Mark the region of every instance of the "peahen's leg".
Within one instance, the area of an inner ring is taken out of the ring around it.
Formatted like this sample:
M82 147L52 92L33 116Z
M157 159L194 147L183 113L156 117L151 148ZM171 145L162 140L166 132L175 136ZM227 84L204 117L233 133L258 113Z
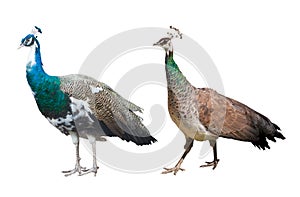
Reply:
M65 176L69 176L77 172L80 176L85 169L84 167L81 167L80 163L80 159L81 159L79 155L79 137L77 132L70 132L70 134L72 138L73 144L75 145L76 151L76 161L75 168L71 170L63 171L61 172L65 174Z
M185 170L181 168L181 165L186 156L190 151L193 145L193 139L189 138L186 138L185 151L182 156L178 162L175 166L176 167L170 168L163 168L166 170L162 172L162 174L166 174L169 173L174 172L174 175L176 175L179 170L183 171Z
M214 160L210 162L206 162L206 164L199 166L202 167L208 167L213 166L212 170L213 169L214 170L216 168L219 161L219 159L217 157L217 144L215 140L214 142L210 142L211 146L213 146Z

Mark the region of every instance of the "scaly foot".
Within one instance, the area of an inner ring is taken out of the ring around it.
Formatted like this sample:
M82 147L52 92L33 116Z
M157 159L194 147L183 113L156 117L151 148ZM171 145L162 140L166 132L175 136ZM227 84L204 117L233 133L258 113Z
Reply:
M216 160L211 162L205 162L206 164L199 166L202 167L208 167L213 166L212 170L213 169L214 170L216 168L219 161L219 159Z
M164 168L165 171L162 172L162 174L166 174L174 172L174 175L176 175L179 170L184 171L186 170L179 167L181 166L176 165L175 167L171 168Z
M75 168L71 170L63 171L62 172L66 177L76 173L77 171L79 175L81 175L83 174L81 173L86 171L86 168L84 167L79 166L81 165L75 165Z
M94 173L94 177L95 175L96 177L97 171L99 168L98 166L94 167L93 167L89 169L85 170L84 169L82 174L79 175L82 176L80 175L85 175L90 173Z
M181 165L183 161L183 158L181 158L178 162L175 167L171 168L163 168L166 170L161 173L164 174L175 172L174 173L175 176L179 170L184 171L185 169L180 168Z

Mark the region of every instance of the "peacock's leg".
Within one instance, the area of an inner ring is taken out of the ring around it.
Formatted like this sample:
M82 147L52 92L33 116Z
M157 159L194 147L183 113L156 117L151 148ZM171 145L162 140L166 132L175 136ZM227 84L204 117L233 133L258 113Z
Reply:
M94 173L94 176L96 176L98 168L100 167L97 166L96 151L96 141L95 137L88 135L89 142L90 142L92 146L93 158L93 167L89 169L83 171L85 172L81 175L84 175L90 173Z
M79 175L82 175L82 171L86 171L84 170L87 168L81 167L80 162L81 159L79 155L79 137L77 132L70 132L71 137L76 149L76 161L75 168L71 170L63 171L61 172L64 173L66 177L71 175L77 172L78 172Z

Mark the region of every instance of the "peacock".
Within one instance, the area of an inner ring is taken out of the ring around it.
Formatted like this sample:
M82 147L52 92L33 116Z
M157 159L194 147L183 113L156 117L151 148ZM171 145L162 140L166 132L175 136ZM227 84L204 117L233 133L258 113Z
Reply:
M41 56L40 44L37 38L42 32L36 25L30 34L23 38L19 48L28 46L31 50L26 68L26 75L28 83L31 89L40 112L44 115L49 122L64 134L71 137L76 149L76 159L75 168L71 170L61 171L67 176L77 173L81 175L92 173L96 176L98 168L96 158L96 141L106 141L104 136L113 137L118 137L124 140L133 142L138 145L149 145L157 141L142 123L142 118L135 113L142 112L142 108L127 100L120 95L107 85L92 78L84 75L77 74L73 74L65 76L53 76L49 75L44 71ZM93 164L92 168L88 169L80 165L79 144L80 138L88 139L92 146L93 158Z
M206 167L210 166L215 169L219 161L217 154L217 146L216 139L220 137L249 142L260 149L270 148L267 139L276 142L276 138L285 139L285 137L279 132L280 128L265 116L252 109L246 105L220 94L214 90L209 88L196 88L189 82L180 70L173 58L173 46L171 40L174 38L182 38L182 33L171 25L170 27L175 33L168 32L168 36L161 39L153 45L161 47L165 50L165 68L167 80L168 96L168 110L172 120L185 135L186 142L184 147L185 151L175 167L171 168L164 168L163 174L172 173L176 174L179 170L183 171L181 165L184 159L191 149L193 145L194 140L200 141L204 141L208 140L213 149L214 159L212 162L207 162L199 167Z

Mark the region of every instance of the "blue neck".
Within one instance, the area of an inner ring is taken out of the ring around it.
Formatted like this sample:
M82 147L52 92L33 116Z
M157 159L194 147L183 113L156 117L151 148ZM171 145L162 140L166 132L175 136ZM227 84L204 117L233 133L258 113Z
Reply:
M69 105L70 101L68 95L61 91L60 87L61 83L60 78L56 76L50 76L43 70L42 63L41 59L40 46L36 39L36 46L32 46L32 51L33 50L26 68L26 74L27 80L32 90L39 109L43 115L50 118L65 117L71 110Z
M44 70L42 66L43 65L42 63L40 49L40 45L38 41L36 40L35 39L36 46L31 46L33 47L29 58L30 58L27 64L26 69L26 74L27 80L33 92L36 93L38 90L39 92L39 88L44 81L50 78L51 78Z
M40 49L40 45L37 39L36 42L37 46L35 48L35 60L36 64L38 64L42 66L43 64L42 63Z

